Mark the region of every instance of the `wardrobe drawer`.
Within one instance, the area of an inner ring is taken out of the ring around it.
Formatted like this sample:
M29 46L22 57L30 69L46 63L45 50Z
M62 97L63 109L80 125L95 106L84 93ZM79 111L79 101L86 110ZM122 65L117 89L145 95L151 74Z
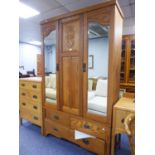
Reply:
M102 140L95 138L89 138L85 139L77 140L77 144L78 144L82 147L88 150L98 154L99 155L105 155L105 142Z
M53 121L46 119L45 120L45 126L46 134L52 134L56 136L56 137L68 139L73 140L74 136L70 129L57 123L56 123Z
M121 110L117 109L116 112L116 119L115 117L116 121L116 125L115 123L117 129L125 131L124 126L124 121L128 114L132 113L131 112L123 110Z
M36 113L32 113L32 111L28 109L25 109L21 108L20 111L20 117L29 121L35 124L40 126L41 124L41 113L40 115Z
M37 103L38 101L40 104L42 99L41 98L41 93L40 92L32 91L30 93L30 101Z
M29 98L29 94L30 94L28 90L24 89L20 89L20 98L21 98L25 99L23 98L28 99Z
M29 82L20 80L19 82L19 86L20 88L29 89Z
M69 128L70 122L69 115L66 114L61 112L50 110L46 110L46 118L53 121L57 123L59 123L65 126L68 126Z
M33 90L36 91L41 91L41 83L37 82L30 82L29 85L29 89L33 91Z
M105 137L106 133L105 135L106 130L103 125L101 125L97 123L95 123L88 121L75 118L71 118L71 127L72 129L82 131L95 136L96 137L103 139L105 139Z

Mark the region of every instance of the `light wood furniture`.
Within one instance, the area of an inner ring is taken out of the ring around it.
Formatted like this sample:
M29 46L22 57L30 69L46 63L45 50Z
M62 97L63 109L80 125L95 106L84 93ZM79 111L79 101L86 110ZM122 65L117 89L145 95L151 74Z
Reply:
M47 92L45 71L45 66L42 66L44 75L42 76L43 80L42 84L43 90L43 135L51 134L68 140L79 145L84 148L100 155L110 155L111 132L112 122L112 112L113 106L119 97L120 75L121 49L123 16L116 0L109 0L107 2L86 8L73 12L49 19L42 22L41 21L43 44L42 50L43 54L42 64L45 64L45 40L50 36L54 35L56 30L56 103L49 103L46 99ZM96 114L88 112L87 107L88 76L88 23L92 21L109 27L108 38L109 42L108 55L109 53L108 68L108 83L107 112L106 116ZM75 137L75 130L92 135L95 138L87 138L76 140Z
M19 89L20 93L19 96L20 106L19 104L20 110L20 118L23 119L27 120L37 125L42 126L42 92L41 94L42 89L41 82L41 78L36 77L33 77L29 78L21 78L19 81Z
M131 155L135 155L135 114L134 113L130 113L125 119L124 123L126 132L128 134L129 140L130 145Z
M120 79L121 83L120 84L120 88L122 88L126 89L127 92L135 92L135 36L133 35L125 35L123 36L122 47L122 51L121 68Z
M42 63L41 65L42 59L42 55L41 54L37 54L37 76L42 76Z
M134 98L130 98L122 97L115 105L113 111L113 119L112 136L112 140L111 151L111 155L114 155L115 138L115 136L118 134L126 134L126 131L124 123L125 119L129 114L133 114L135 113L135 109Z

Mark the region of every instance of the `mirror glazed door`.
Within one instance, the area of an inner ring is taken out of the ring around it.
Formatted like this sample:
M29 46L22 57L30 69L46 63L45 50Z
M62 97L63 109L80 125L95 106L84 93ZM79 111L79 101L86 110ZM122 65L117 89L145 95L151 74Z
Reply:
M107 116L107 100L108 92L107 94L108 86L108 64L109 48L108 50L109 44L109 40L108 36L109 28L108 26L101 25L100 23L96 22L89 22L88 25L88 85L87 108L87 112L101 116Z
M51 31L48 34L44 39L44 67L45 83L45 103L47 103L51 105L56 105L57 101L57 89L56 80L57 82L56 73L56 31L55 29Z

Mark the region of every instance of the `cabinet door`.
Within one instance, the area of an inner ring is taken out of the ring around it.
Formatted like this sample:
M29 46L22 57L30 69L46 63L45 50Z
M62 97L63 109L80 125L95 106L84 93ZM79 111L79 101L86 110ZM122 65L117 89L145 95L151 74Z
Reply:
M127 51L126 53L127 49L127 39L125 38L124 37L122 41L122 45L121 60L121 66L120 77L120 81L121 83L125 83L126 81L126 55Z
M46 107L51 107L49 108L57 109L57 108L59 101L59 89L58 91L59 85L59 78L58 80L59 74L56 68L56 64L58 63L58 59L57 44L57 24L58 26L57 22L52 22L54 23L50 23L43 25L42 29L43 35L43 49L44 61L43 75L44 89L44 103Z
M80 115L82 110L82 103L81 99L82 93L81 89L82 81L82 39L81 39L83 34L82 29L82 18L79 14L78 16L75 16L61 20L59 24L60 28L60 34L59 38L61 38L60 45L60 58L59 56L60 62L60 82L61 80L60 89L60 95L61 109L62 111L77 115Z
M131 37L130 42L129 48L130 50L129 49L130 57L129 62L130 60L129 65L129 83L134 83L135 79L135 41L134 37Z

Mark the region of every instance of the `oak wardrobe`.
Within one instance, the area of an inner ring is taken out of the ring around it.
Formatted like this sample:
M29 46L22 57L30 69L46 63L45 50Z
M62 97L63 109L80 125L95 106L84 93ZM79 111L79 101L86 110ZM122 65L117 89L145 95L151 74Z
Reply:
M117 1L109 0L103 3L76 11L56 17L41 22L43 47L42 45L42 69L44 74L42 78L43 96L43 115L42 134L45 135L51 134L57 137L66 139L88 150L101 155L109 155L110 153L112 121L112 112L113 106L119 97L120 73L121 52L122 30L123 16L118 4Z

